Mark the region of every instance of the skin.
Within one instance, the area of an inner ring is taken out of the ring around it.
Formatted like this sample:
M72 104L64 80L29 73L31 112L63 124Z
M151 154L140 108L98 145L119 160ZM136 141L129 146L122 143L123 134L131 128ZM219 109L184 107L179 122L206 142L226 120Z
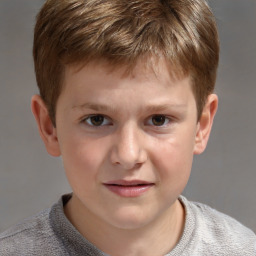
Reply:
M189 76L179 80L171 77L166 64L164 60L160 60L154 68L154 72L139 62L131 74L125 76L123 68L109 72L106 65L97 63L87 65L79 69L75 66L66 67L63 88L57 103L56 116L56 127L52 126L46 107L40 96L36 95L32 98L32 109L38 124L40 134L45 144L48 153L54 156L62 156L65 172L73 191L73 196L65 207L65 213L68 218L81 234L103 251L111 255L144 255L163 255L171 250L178 242L182 234L184 223L184 210L178 199L186 185L189 178L194 154L201 154L206 147L218 102L216 94L209 95L201 117L198 123L195 98L192 91ZM142 193L129 194L125 196L115 193L109 189L108 183L138 180L150 184Z

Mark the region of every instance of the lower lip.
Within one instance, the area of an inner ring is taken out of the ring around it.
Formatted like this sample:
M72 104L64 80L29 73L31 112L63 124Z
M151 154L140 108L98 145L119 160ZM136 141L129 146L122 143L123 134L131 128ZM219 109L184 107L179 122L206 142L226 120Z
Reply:
M105 184L106 187L112 192L122 197L138 197L140 196L149 190L153 185L154 184L147 184L135 186L127 186L111 185Z

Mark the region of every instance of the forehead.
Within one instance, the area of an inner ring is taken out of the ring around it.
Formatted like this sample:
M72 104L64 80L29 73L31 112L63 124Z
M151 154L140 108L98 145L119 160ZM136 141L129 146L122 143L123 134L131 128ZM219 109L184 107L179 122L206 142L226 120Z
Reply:
M107 76L114 79L116 77L123 79L134 79L136 76L136 79L149 80L157 80L162 83L168 85L168 84L177 82L186 78L188 78L191 84L190 77L181 67L175 66L170 63L162 57L152 56L147 56L141 58L134 63L113 63L109 60L103 59L92 61L86 63L85 62L67 65L65 67L63 86L66 87L70 79L75 78L83 77L85 79L94 76L96 80L102 77Z
M83 65L71 65L66 68L65 72L64 87L59 98L65 99L66 102L70 101L71 107L82 106L95 106L105 106L101 109L105 109L107 105L116 106L121 109L124 105L127 107L136 104L136 108L140 109L147 105L155 106L159 109L160 105L166 106L169 105L182 105L187 104L188 98L193 98L191 87L190 77L184 77L178 80L177 76L172 76L168 66L165 61L158 61L151 65L143 62L138 62L132 69L127 71L126 67L122 66L117 68L109 67L106 62L96 62Z
M63 113L78 116L90 113L98 113L110 115L126 118L129 116L136 117L160 112L174 115L178 113L183 116L190 115L192 119L196 114L196 103L191 84L190 77L186 77L179 79L171 75L165 62L159 62L154 66L145 66L144 63L139 63L134 67L132 71L127 73L125 67L114 68L106 66L106 63L90 63L86 65L80 66L75 65L69 66L65 70L64 87L58 99L57 106L56 117L61 115L58 113Z

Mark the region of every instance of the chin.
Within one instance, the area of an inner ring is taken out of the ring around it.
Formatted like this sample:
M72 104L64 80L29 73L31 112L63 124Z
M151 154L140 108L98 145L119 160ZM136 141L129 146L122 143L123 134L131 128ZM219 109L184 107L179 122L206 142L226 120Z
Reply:
M122 209L121 209L114 213L111 217L112 221L112 225L116 227L117 228L131 230L138 229L142 228L146 226L154 220L154 217L151 212L150 217L145 211L126 208Z

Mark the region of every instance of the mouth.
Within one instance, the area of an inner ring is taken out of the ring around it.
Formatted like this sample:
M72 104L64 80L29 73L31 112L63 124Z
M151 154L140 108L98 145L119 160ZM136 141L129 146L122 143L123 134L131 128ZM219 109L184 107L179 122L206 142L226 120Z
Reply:
M148 190L154 186L154 183L149 182L145 181L137 180L128 181L124 180L119 180L115 181L112 181L105 183L102 184L110 191L121 197L138 197L142 195L148 191Z

